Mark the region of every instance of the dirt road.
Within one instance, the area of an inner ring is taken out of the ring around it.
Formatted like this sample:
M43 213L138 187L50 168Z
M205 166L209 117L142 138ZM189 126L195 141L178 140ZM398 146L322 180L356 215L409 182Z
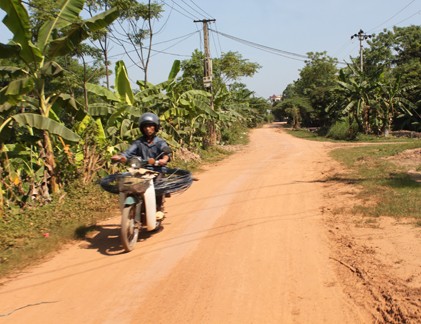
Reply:
M143 238L132 253L122 253L118 237L118 215L103 224L95 237L68 247L48 261L4 283L0 288L0 323L255 323L372 323L374 318L363 303L353 300L338 270L342 265L332 258L332 238L325 220L326 194L325 174L331 167L327 154L331 144L306 141L294 138L273 127L266 127L252 131L250 144L243 151L197 175L200 179L188 191L167 200L167 215L162 232Z

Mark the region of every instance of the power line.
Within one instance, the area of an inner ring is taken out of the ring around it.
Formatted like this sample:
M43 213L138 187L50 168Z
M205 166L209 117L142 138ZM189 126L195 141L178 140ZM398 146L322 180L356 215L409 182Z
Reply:
M184 38L184 39L177 43L163 50L159 50L151 49L152 52L155 52L159 54L164 54L173 56L186 57L191 57L191 55L181 54L166 52L165 50L174 46L189 38L195 34L199 32L200 31L195 31L195 32L187 34L183 36L175 38L174 39L158 43L156 44L163 44L163 43L172 41L177 39ZM111 35L109 35L110 40L125 50L124 52L119 53L108 56L108 58L113 58L127 55L130 58L129 54L138 51L135 49L129 51L128 49L127 51L121 39ZM127 41L123 41L126 43L131 45L131 43ZM93 59L92 61L88 61L87 63L91 63L95 61ZM130 59L134 62L136 60Z
M415 1L415 0L411 2L398 12L390 18L385 21L374 28L370 29L372 31L378 28L395 17L405 9L411 4ZM394 24L394 26L396 26L408 20L417 15L421 14L421 10L418 10L418 11L411 15ZM347 42L340 46L340 48L336 51L336 55L338 55L346 50L350 45L348 40Z
M216 34L217 36L218 43L221 55L222 55L222 48L220 40L219 34ZM218 32L218 29L216 24L215 22L215 27ZM212 36L214 35L212 32Z
M236 41L260 50L276 55L286 58L299 61L306 62L310 59L309 58L308 56L278 49L271 47L263 45L249 41L230 35L211 29L208 29L211 31L225 37ZM339 61L336 63L346 65L347 63L345 62Z
M172 7L164 23L158 31L153 34L156 35L162 32L165 28L173 11Z
M410 2L396 13L392 16L377 26L369 30L369 32L373 31L377 29L385 24L390 21L397 16L403 11L407 8L414 2L417 0L413 0Z
M195 12L199 14L199 15L203 15L201 13L187 3L183 0L181 0L182 2Z
M192 0L190 0L193 4L194 5L205 14L206 17L214 18L213 16L209 14L201 8Z
M264 51L286 57L286 58L295 59L295 58L290 57L286 55L294 56L305 59L308 59L308 56L294 53L281 50L270 47L256 43L249 41L230 35L211 29L209 29L209 30L227 38L231 39L236 41ZM297 60L304 61L301 59L296 59Z
M193 32L179 37L174 38L169 40L163 41L156 43L153 44L156 45L157 45L170 42L183 38L187 38L191 36L200 32L201 31L197 30Z
M193 32L184 36L183 39L168 47L167 47L161 51L156 50L154 51L158 53L157 54L151 56L154 56L158 54L169 54L171 53L164 52L167 50L177 45L186 40L192 36L200 32L198 31L194 31L196 32ZM176 54L170 54L174 56L176 56L191 57L187 55ZM155 45L164 43L166 42L159 42L161 43L156 43ZM180 39L182 37L180 37L176 39ZM175 40L174 38L173 40Z
M166 2L167 1L162 0L165 5L166 5L175 11L179 13L189 19L190 20L198 18L196 17L187 10L173 0L172 1L173 4L176 5L186 12L187 14L184 13L170 5Z
M175 53L171 53L163 51L151 49L152 52L174 56L186 57L190 57L190 55L180 54ZM124 53L114 54L110 56L108 57L110 58L115 57L131 53L132 53L138 50L134 49L133 50L122 52ZM188 38L194 34L189 34L189 37L187 37L181 41L177 43L178 44ZM124 48L125 48L124 45L116 43L119 45ZM177 44L167 47L170 48L176 45ZM148 49L149 48L143 47L140 48L144 49Z
M218 51L218 47L216 42L215 39L214 35L216 35L216 39L217 37L219 41L219 39L218 34L212 33L212 39L216 52L216 56L219 57L222 55L222 50L219 51L219 54ZM220 45L219 43L219 49L221 49Z
M402 23L407 20L408 20L413 17L417 15L420 15L421 14L421 10L418 10L417 12L406 18L402 20L395 24L396 25L398 25Z

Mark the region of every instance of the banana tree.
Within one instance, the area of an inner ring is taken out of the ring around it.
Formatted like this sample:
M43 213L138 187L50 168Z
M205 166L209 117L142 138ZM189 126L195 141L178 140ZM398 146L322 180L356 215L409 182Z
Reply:
M92 84L87 85L88 90L111 104L91 105L89 111L91 116L107 116L107 121L105 127L108 137L114 137L120 141L131 140L139 134L137 119L144 111L151 111L157 114L164 123L161 134L171 145L178 146L177 140L188 142L199 129L198 122L206 120L212 115L217 116L209 107L209 94L201 90L193 90L185 91L177 89L176 76L180 69L180 62L175 60L167 80L155 85L148 82L138 81L140 91L134 95L131 89L126 69L123 62L117 62L116 67L115 91L111 91L104 87ZM114 146L118 145L116 140Z
M347 115L358 123L360 130L364 130L367 135L371 130L370 123L370 115L376 112L371 111L376 107L375 103L375 95L379 85L378 79L379 75L374 75L369 78L367 77L357 69L351 66L347 66L353 74L345 74L344 70L340 70L337 91L344 99L341 104L345 106L342 110L342 115Z
M86 87L89 92L100 98L103 102L90 105L85 120L89 119L94 120L103 132L103 136L109 138L109 146L107 150L111 152L116 149L121 149L120 143L126 138L132 138L139 134L136 126L135 119L139 117L142 112L138 105L138 101L135 97L130 84L127 70L123 61L118 61L115 65L115 72L114 91L102 86L95 84L87 83Z
M50 188L53 193L58 191L56 164L51 135L56 135L70 141L79 141L79 136L59 122L53 120L55 115L52 109L54 103L62 94L46 92L46 80L51 77L55 77L61 73L62 69L59 64L53 61L53 57L71 55L80 43L91 35L90 33L105 28L118 17L118 11L114 8L87 20L82 20L79 15L84 5L85 0L61 0L57 2L57 10L53 18L44 22L37 33L37 39L35 39L31 29L30 19L27 11L20 0L1 0L0 7L6 14L3 23L13 33L13 40L8 44L0 44L0 58L19 58L25 68L12 70L15 67L2 67L1 72L9 74L10 82L0 90L0 111L4 112L10 110L20 103L24 103L28 97L36 99L35 109L30 113L25 112L12 115L4 121L0 127L0 135L5 126L13 121L21 125L42 130L42 141L45 152L44 165L49 177Z
M408 116L412 116L411 108L415 108L415 105L407 99L407 92L410 90L415 88L415 85L401 86L400 78L391 82L382 76L378 94L379 96L378 100L380 104L381 109L380 110L382 122L382 130L385 137L389 136L393 119L399 114Z

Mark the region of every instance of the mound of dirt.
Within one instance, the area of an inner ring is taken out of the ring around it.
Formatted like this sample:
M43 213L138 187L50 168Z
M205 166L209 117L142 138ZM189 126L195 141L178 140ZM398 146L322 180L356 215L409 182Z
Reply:
M185 148L181 148L174 153L174 157L184 162L189 162L194 161L198 162L201 161L201 157L197 154Z
M414 149L406 150L394 156L388 158L386 159L390 161L409 170L410 171L414 171L420 167L421 167L421 148L418 148Z
M388 158L386 159L390 161L399 166L404 168L410 177L417 182L421 183L421 148L416 149L406 150L394 156Z
M344 291L354 300L372 314L374 323L421 323L421 228L416 226L413 219L402 219L398 220L387 217L371 218L355 215L349 212L350 208L356 203L356 192L358 188L332 182L326 184L330 209L325 210L326 223L331 244L332 257L337 263L337 271L342 280ZM408 163L406 159L418 158L419 150L407 151L392 159L394 163ZM334 175L343 172L338 165L331 170Z

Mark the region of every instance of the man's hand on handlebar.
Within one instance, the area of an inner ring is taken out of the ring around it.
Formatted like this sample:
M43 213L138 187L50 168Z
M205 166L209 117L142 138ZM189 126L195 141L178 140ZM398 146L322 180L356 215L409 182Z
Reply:
M166 166L169 161L170 160L168 155L164 155L161 159L158 160L158 165L161 166Z
M125 156L121 155L114 155L111 157L111 161L113 162L117 162L124 163L128 160L127 159Z
M158 162L158 166L166 166L167 164L167 160L165 159L160 159L156 162Z
M148 161L149 166L150 165L157 166L165 166L167 163L167 159L163 158L163 159L156 160L152 158L148 159Z
M148 164L152 166L164 166L168 164L169 158L168 156L165 156L160 159L149 158L147 161ZM127 162L127 158L123 155L117 154L118 155L114 155L111 157L111 161L115 163L125 163Z

